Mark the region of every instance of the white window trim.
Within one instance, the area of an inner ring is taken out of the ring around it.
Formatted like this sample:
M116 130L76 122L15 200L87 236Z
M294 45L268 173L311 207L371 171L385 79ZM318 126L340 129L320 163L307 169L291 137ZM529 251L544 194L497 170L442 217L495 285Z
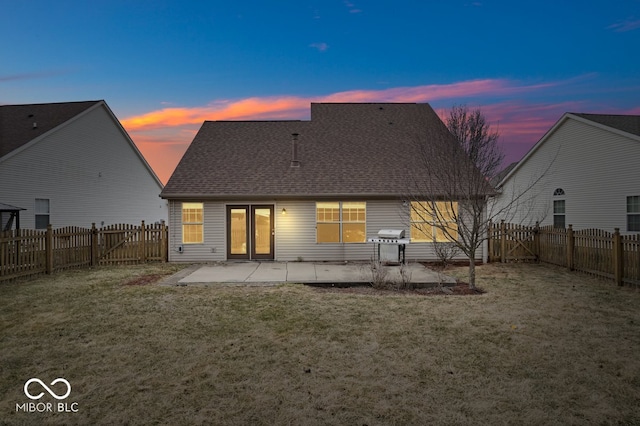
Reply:
M637 216L640 217L640 212L630 212L629 209L629 199L632 198L636 197L640 198L640 195L635 195L631 196L627 196L625 200L626 200L626 217L627 219L626 224L627 232L640 232L640 229L637 229L631 230L629 226L629 219L632 215L633 217Z
M316 240L316 244L361 244L366 243L367 227L367 205L366 201L348 201L316 201L314 207L314 211L316 226L316 231L315 236ZM339 213L339 218L338 222L318 222L318 203L324 203L322 202L331 203L338 203ZM345 222L343 216L343 203L363 203L365 211L365 221L349 221ZM318 242L318 224L339 224L339 241L335 242ZM363 241L343 241L343 223L352 224L364 224L364 233L365 237Z
M204 202L180 202L180 209L181 229L182 237L181 235L182 244L187 245L193 245L204 244ZM183 218L184 204L202 204L202 222L184 222ZM186 225L201 225L202 227L201 237L201 241L197 242L185 242L184 227Z
M428 243L432 244L437 243L451 243L455 241L451 239L444 233L443 234L446 240L437 241L438 229L439 229L437 225L441 223L440 222L433 213L431 220L421 220L415 221L410 219L413 212L413 208L410 202L409 204L410 232L411 241L417 243ZM423 235L425 234L414 228L413 224L427 224L431 226L432 234L430 239ZM459 216L459 201L424 201L417 201L419 203L428 203L432 204L440 202L446 203L450 205L455 205L456 212L456 216ZM459 240L459 225L455 216L450 220L445 222L448 224L456 224L456 231ZM414 230L420 234L420 237L416 237L413 232ZM411 203L415 203L415 200Z

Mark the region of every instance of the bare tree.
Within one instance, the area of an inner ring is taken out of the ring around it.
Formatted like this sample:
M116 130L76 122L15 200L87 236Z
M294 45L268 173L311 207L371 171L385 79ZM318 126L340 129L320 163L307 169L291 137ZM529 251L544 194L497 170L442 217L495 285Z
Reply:
M478 169L482 176L491 179L500 172L504 158L504 153L497 143L499 138L499 132L491 129L484 116L480 108L471 110L465 105L454 105L449 112L446 122L446 126L456 139L462 148L467 154L473 163Z
M420 176L413 176L410 190L412 230L423 232L427 240L438 242L447 241L456 246L469 260L469 287L475 289L475 254L486 238L487 213L486 209L487 199L496 193L488 180L497 174L503 158L503 154L497 142L499 136L497 131L492 131L479 108L471 111L465 106L453 106L445 122L449 132L433 128L430 134L417 137L418 148L424 168Z

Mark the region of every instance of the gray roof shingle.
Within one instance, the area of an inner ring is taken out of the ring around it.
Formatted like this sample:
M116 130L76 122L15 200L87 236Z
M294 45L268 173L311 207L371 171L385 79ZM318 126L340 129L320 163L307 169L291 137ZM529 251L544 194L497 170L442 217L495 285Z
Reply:
M205 121L160 195L166 199L281 198L335 197L342 196L379 197L398 196L407 192L411 178L422 171L425 165L416 151L416 141L426 139L430 143L456 143L444 124L428 104L392 103L355 104L349 103L312 103L311 121ZM292 133L298 133L300 168L291 168Z
M84 101L77 102L13 105L0 105L0 158L69 120L97 103L102 101Z
M640 136L640 115L622 115L600 114L576 113L572 113L572 114L604 125L613 128L638 136Z

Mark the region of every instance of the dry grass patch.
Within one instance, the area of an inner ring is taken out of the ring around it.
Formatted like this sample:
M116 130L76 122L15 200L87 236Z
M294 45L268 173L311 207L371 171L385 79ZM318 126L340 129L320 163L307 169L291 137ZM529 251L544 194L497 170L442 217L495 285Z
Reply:
M249 287L162 287L144 277L176 271L172 265L151 265L127 268L101 268L90 271L74 271L30 281L0 285L0 424L369 424L640 424L640 366L636 358L640 350L640 293L588 277L538 265L486 265L478 268L478 284L488 293L471 297L387 295L323 292L305 286ZM73 389L68 400L78 402L78 413L16 413L15 404L26 400L22 387L31 376L50 381L59 376L68 379ZM465 267L448 271L463 276Z

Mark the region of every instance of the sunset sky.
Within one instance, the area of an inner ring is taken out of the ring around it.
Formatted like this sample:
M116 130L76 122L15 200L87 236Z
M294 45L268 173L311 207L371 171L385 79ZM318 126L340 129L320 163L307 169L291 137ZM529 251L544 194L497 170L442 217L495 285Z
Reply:
M640 0L592 1L469 1L275 0L237 1L0 0L0 105L104 99L164 183L169 177L203 120L309 119L310 102L429 102L442 116L454 103L481 107L489 121L500 131L507 162L519 160L565 112L640 114Z

